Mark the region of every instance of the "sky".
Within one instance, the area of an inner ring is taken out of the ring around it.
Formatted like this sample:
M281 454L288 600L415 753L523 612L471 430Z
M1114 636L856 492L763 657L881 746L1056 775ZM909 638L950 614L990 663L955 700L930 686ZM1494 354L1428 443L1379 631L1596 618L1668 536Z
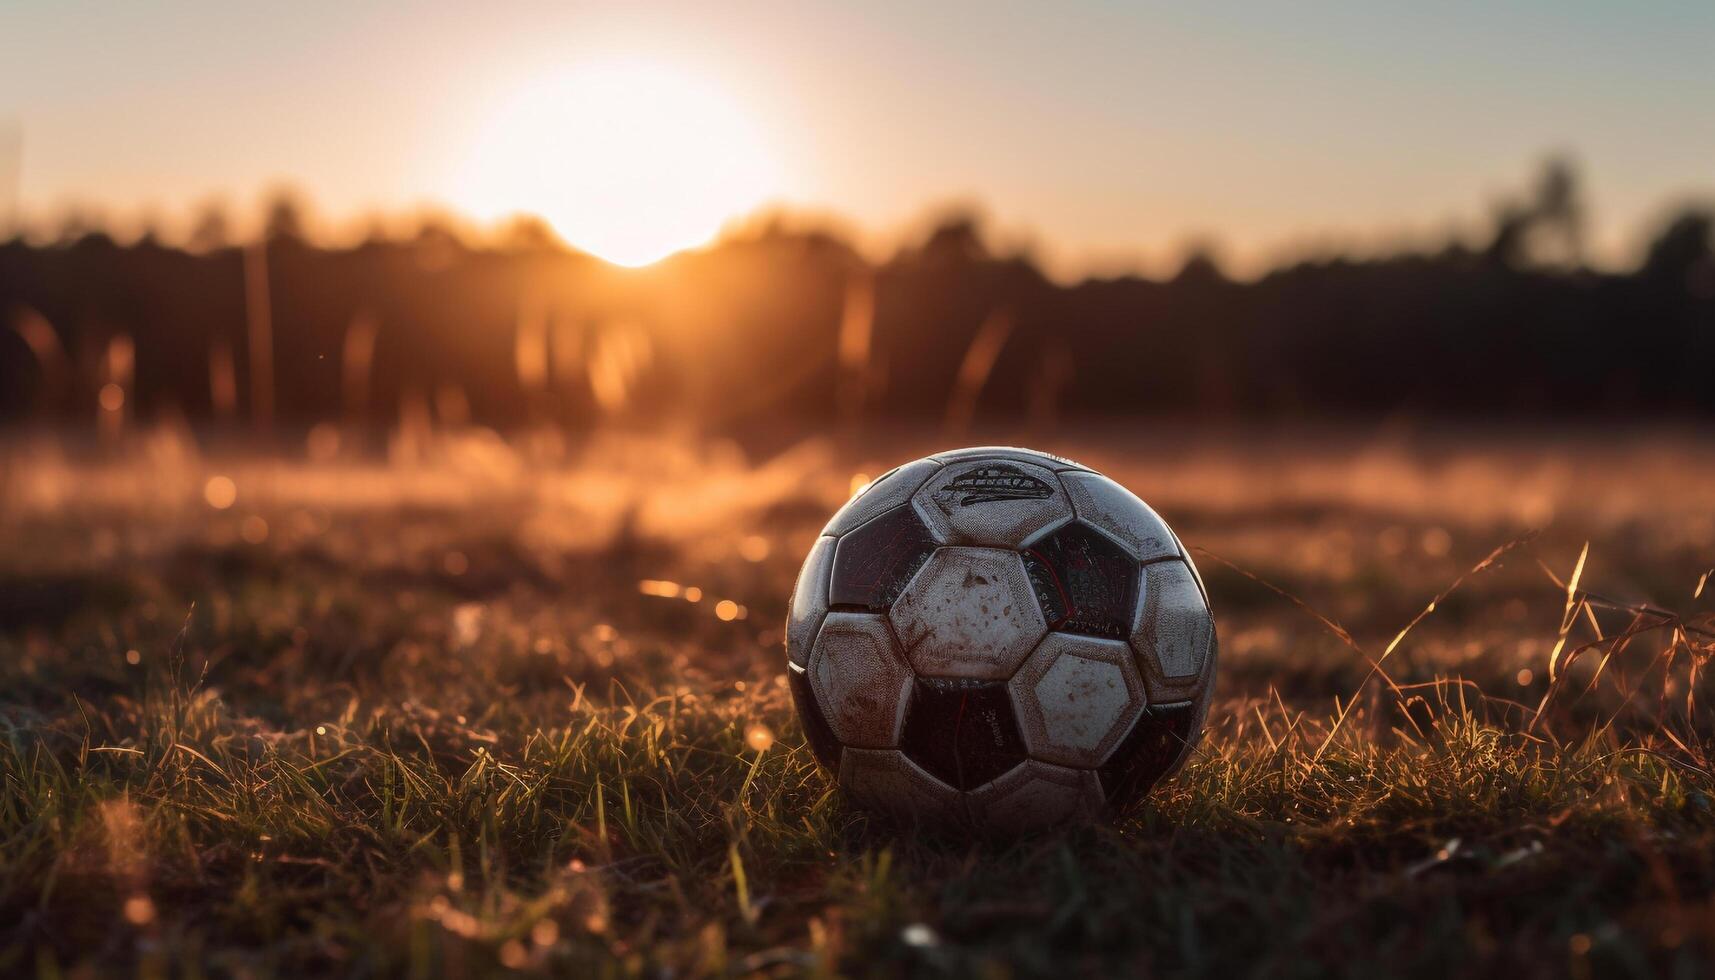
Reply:
M0 208L43 223L75 206L120 226L149 220L173 230L211 199L251 214L270 187L294 186L333 231L375 212L442 207L489 222L515 210L541 212L568 241L629 264L705 240L730 218L768 206L840 217L860 240L880 249L951 205L978 205L1005 240L1027 243L1061 272L1170 271L1188 244L1209 243L1241 275L1292 255L1479 234L1494 203L1523 189L1547 155L1568 154L1583 176L1597 258L1614 265L1630 261L1672 207L1715 198L1715 2L1696 0L1626 4L1563 0L1407 2L946 4L898 3L414 3L0 0Z

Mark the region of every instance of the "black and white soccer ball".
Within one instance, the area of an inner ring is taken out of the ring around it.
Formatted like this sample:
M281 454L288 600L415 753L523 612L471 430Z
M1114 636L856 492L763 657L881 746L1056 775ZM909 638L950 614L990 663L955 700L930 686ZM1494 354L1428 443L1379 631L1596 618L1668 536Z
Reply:
M791 689L813 753L857 804L901 820L1006 834L1108 816L1134 802L1183 763L1200 734L1215 671L1216 633L1202 581L1177 537L1153 510L1117 483L1077 463L1031 450L985 447L942 453L905 464L873 482L835 514L808 554L794 591L785 632Z

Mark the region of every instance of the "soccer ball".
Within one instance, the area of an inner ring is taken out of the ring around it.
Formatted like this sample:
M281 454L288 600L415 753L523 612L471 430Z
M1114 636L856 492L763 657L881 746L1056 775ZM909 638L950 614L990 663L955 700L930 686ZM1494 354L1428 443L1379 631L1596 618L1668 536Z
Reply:
M1216 635L1203 584L1177 537L1153 510L1117 483L1075 462L1029 450L989 447L947 452L907 463L873 482L835 514L809 552L794 589L785 632L791 690L813 753L855 803L901 821L1007 834L1108 816L1134 802L1183 763L1201 732L1216 664Z

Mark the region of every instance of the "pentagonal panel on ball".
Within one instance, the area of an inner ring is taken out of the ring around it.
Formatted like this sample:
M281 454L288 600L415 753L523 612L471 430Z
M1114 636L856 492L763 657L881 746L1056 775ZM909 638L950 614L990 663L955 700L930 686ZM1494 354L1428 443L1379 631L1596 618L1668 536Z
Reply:
M1176 688L1195 684L1202 675L1213 641L1214 626L1211 614L1196 580L1184 562L1171 560L1145 565L1142 594L1132 632L1132 644L1146 666L1152 682L1159 681Z
M884 617L875 614L832 612L827 615L814 643L807 671L812 689L828 723L843 745L887 749L896 745L912 681L911 671L900 657Z
M1101 765L1129 730L1145 706L1145 693L1130 645L1122 641L1051 632L1013 678L1009 686L1021 729L1031 757L1068 766L1091 768Z
M785 632L789 662L801 666L807 663L810 646L827 610L829 586L835 554L836 538L824 536L818 538L802 566L792 594Z
M888 614L909 661L920 675L1003 680L1010 677L1046 633L1046 625L1017 552L983 548L952 547L937 550L893 604Z
M1137 562L1115 541L1082 522L1077 520L1027 544L1020 553L1035 593L1051 630L1123 639L1130 634L1140 572Z
M1110 803L1117 808L1124 808L1139 799L1161 780L1176 771L1190 753L1199 738L1206 701L1151 705L1143 712L1133 727L1098 772L1103 789Z
M1135 561L1151 561L1180 554L1176 538L1163 520L1147 504L1115 481L1095 472L1068 472L1061 474L1062 483L1080 520L1099 529L1123 545Z
M897 750L846 749L841 757L839 784L861 805L905 822L944 826L966 822L967 817L962 794L926 772Z
M1024 541L1071 519L1073 510L1057 475L1047 467L1015 458L991 457L964 460L948 464L922 485L911 499L914 507L941 543L1017 549Z
M903 464L869 484L835 513L821 533L828 535L843 535L887 511L906 502L942 464L928 457Z
M1075 823L1084 823L1100 819L1106 812L1105 800L1096 774L1089 770L1072 769L1031 760L968 795L970 816L978 828L987 834L1014 835Z
M890 605L936 548L935 538L908 502L883 513L840 537L836 546L828 599L832 606L884 610Z
M1027 752L1005 683L964 678L918 678L915 682L899 745L908 758L942 781L959 789L970 789L992 780L1026 760Z

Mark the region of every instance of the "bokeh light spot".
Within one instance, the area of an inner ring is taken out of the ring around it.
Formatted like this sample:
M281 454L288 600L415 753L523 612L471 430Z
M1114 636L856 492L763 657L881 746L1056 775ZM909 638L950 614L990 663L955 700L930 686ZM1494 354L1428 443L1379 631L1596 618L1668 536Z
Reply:
M211 476L206 482L203 491L206 502L215 509L224 510L233 506L237 498L237 488L235 482L229 477L222 475Z
M265 542L269 535L269 527L266 520L256 515L249 515L244 518L240 526L240 536L247 543L254 545L259 545Z

